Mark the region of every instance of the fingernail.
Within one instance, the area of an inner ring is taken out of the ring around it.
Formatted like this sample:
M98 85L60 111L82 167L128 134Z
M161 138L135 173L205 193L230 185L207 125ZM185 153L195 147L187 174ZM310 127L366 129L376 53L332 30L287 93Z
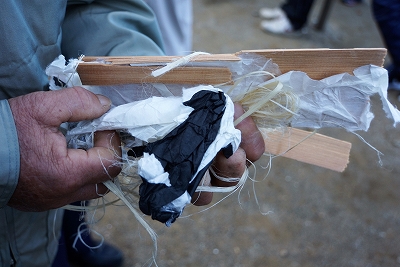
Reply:
M111 104L111 100L108 98L102 95L97 95L98 98L100 102L103 106L104 107L109 107Z

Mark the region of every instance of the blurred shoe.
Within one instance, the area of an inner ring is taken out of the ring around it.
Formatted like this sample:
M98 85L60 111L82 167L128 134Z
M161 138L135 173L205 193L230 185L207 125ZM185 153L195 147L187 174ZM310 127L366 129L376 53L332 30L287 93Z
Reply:
M263 18L264 19L274 19L282 16L286 16L286 15L282 9L277 7L278 8L261 8L259 11L259 17Z
M293 27L285 14L283 14L283 15L271 20L265 20L261 21L260 25L261 29L267 32L275 34L289 34L294 32Z

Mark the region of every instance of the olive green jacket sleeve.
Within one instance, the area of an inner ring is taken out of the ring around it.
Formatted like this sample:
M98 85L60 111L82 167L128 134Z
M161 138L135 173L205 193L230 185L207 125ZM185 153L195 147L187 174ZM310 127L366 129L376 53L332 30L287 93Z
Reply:
M62 215L55 210L46 212L24 212L8 207L7 203L16 187L20 170L18 139L12 115L6 99L48 88L48 78L45 74L45 67L62 53L68 58L77 58L80 54L101 56L116 55L163 55L163 47L157 21L148 6L139 0L99 0L93 1L41 0L8 0L2 2L0 10L0 31L5 38L0 38L0 203L0 266L16 266L45 267L51 265L57 251Z
M0 144L0 192L0 208L4 208L7 204L13 193L17 184L19 175L20 159L18 139L16 128L14 122L10 108L7 100L0 100Z

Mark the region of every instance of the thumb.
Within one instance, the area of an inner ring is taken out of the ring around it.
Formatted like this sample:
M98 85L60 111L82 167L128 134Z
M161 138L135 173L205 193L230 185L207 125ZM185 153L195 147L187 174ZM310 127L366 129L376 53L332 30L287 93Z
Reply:
M73 87L56 91L48 92L53 94L48 98L44 98L45 103L42 105L48 105L46 113L50 111L53 116L46 116L51 121L48 121L49 125L57 126L64 122L71 122L94 119L99 117L109 110L111 106L111 101L106 97L101 95L97 95L81 87Z

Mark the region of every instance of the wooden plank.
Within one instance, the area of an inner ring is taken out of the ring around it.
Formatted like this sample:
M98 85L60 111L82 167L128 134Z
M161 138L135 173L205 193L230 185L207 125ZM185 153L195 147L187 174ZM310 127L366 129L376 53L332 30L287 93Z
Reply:
M275 49L253 50L243 50L234 54L199 55L190 60L194 62L202 62L223 61L230 62L239 60L240 54L247 53L255 53L272 59L279 67L282 73L294 70L302 71L308 74L311 78L319 80L333 75L346 72L351 74L355 68L365 65L371 64L379 66L383 66L384 61L387 51L383 48L322 49ZM93 83L100 84L118 84L135 81L139 83L144 82L163 82L163 80L157 80L149 79L149 67L156 68L180 58L176 56L132 56L130 57L84 57L84 62L79 65L77 70L84 83L89 85ZM168 82L196 84L217 84L226 82L228 78L227 69L216 72L210 67L192 67L188 66L178 70L190 68L198 68L193 71L186 70L185 73L175 72L174 74L166 73L165 78ZM138 75L138 78L132 77L128 78L124 77L126 75ZM132 70L119 68L123 66L126 68L130 67L139 69ZM128 64L136 64L142 66L131 66Z
M188 68L182 67L177 68L161 76L157 77L151 76L151 72L159 67L139 66L133 66L105 64L80 64L77 69L83 85L105 85L122 84L153 83L176 84L218 84L222 82L227 82L228 84L231 80L231 71L227 68L210 67L206 68L192 67Z
M264 133L265 139L265 152L274 155L278 155L306 163L318 166L339 172L343 172L348 164L351 146L351 143L323 135L294 128L290 128L284 132L277 130L269 130L261 128L260 130Z
M334 75L346 72L352 74L354 69L361 66L370 64L378 66L383 66L384 60L388 51L383 48L365 48L343 49L282 49L260 50L243 50L237 53L237 55L244 53L256 53L271 59L277 64L282 73L285 73L292 70L304 71L310 78L318 80Z

